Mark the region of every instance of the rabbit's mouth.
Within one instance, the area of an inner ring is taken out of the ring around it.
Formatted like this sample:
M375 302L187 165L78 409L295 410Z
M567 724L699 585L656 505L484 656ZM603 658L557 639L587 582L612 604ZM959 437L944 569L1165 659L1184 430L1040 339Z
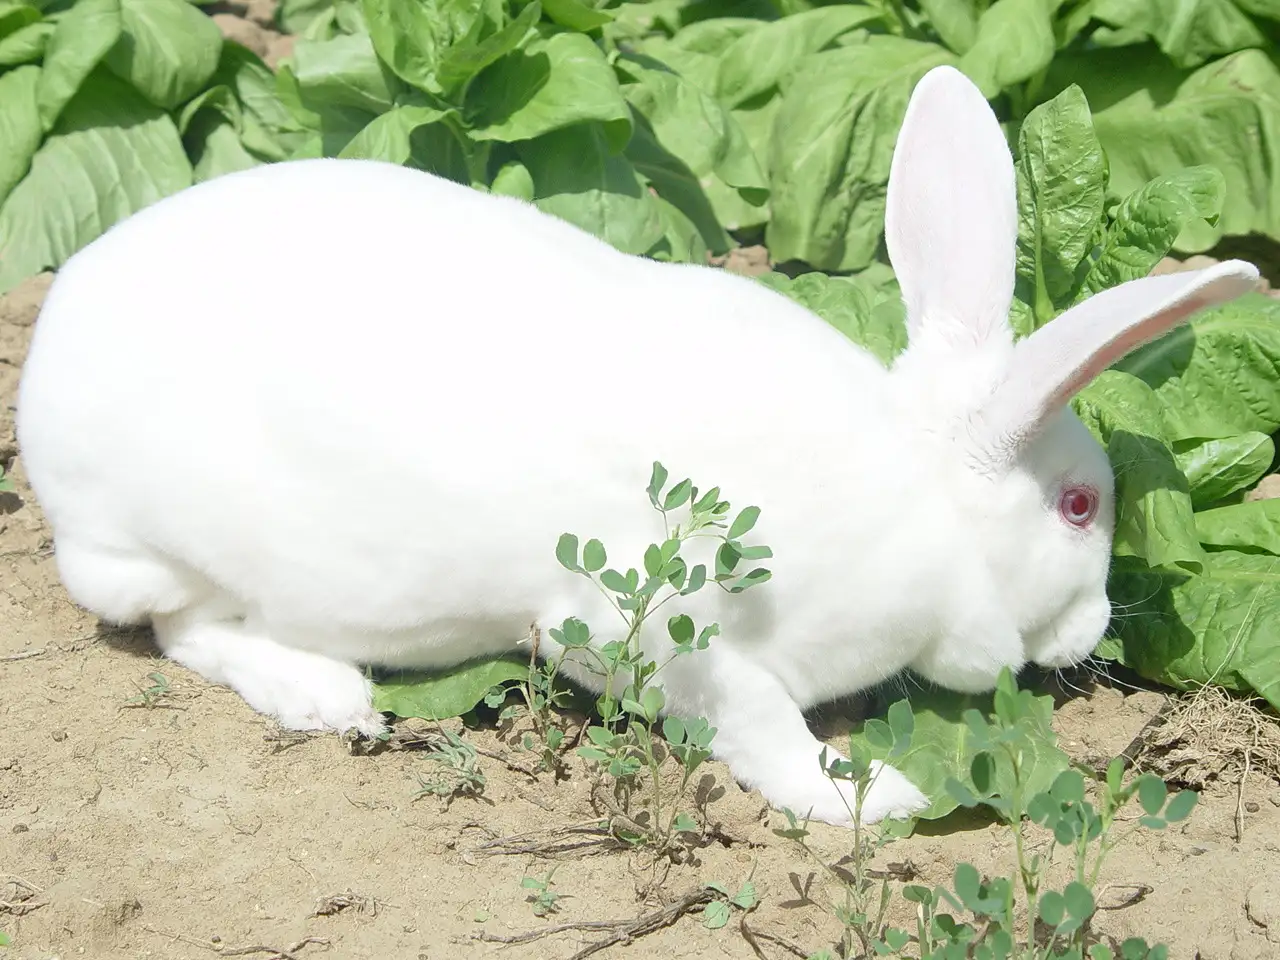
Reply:
M1075 603L1069 606L1043 628L1027 635L1025 642L1028 658L1041 668L1053 670L1069 669L1086 662L1105 634L1111 615L1111 605L1104 596Z

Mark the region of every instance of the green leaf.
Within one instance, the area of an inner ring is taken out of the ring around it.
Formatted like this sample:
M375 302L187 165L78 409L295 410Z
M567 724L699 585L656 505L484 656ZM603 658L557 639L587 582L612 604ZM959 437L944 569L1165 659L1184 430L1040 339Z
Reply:
M463 42L450 47L441 58L437 74L446 97L454 101L471 80L484 69L521 45L541 16L541 7L537 0L532 0L513 21L478 42Z
M725 190L712 194L718 199L736 190L735 202L744 199L762 205L768 196L768 184L743 130L717 100L680 75L665 69L647 68L634 59L622 59L618 66L635 80L621 88L628 101L645 120L655 143L646 145L645 154L673 156L688 174L667 198L699 224L708 245L719 253L729 248L720 224L721 214L709 194L703 194L703 184L719 181ZM676 165L668 161L655 165L654 183L660 192L671 187L670 177L661 176ZM712 211L711 229L701 219L706 208Z
M543 0L543 7L549 19L561 26L583 33L589 32L614 20L614 14L607 10L596 9L579 0Z
M217 24L187 0L120 0L122 33L103 61L121 79L128 82L152 103L166 109L173 109L188 100L205 86L218 67L223 40Z
M1056 928L1064 919L1066 908L1064 897L1056 891L1046 891L1041 898L1039 909L1040 917L1046 924Z
M973 43L960 60L959 66L974 82L988 99L997 96L1003 89L1030 79L1049 65L1055 53L1056 45L1050 13L1052 7L1044 0L997 0L981 13Z
M193 172L172 119L111 75L98 72L64 108L57 126L32 158L29 174L12 190L0 209L0 294L43 269L54 269L109 227L149 205L192 184Z
M819 7L766 24L737 36L720 57L713 92L727 106L736 107L779 86L783 78L803 57L828 47L837 37L859 27L883 20L885 13L873 7L856 4Z
M47 46L56 28L55 22L41 21L21 28L0 40L0 68L6 68L35 62L44 56Z
M1146 35L1154 39L1163 52L1179 67L1195 66L1220 55L1252 47L1265 47L1268 38L1240 7L1251 7L1249 0L1110 0L1100 0L1092 13L1099 20L1124 31L1125 35L1136 39Z
M927 15L929 23L949 48L962 54L969 50L976 38L979 10L972 0L919 0L920 9Z
M1188 816L1198 801L1198 794L1191 790L1181 790L1168 801L1164 815L1169 822L1180 822Z
M563 33L531 41L520 49L506 55L478 75L469 88L466 108L474 139L508 142L524 141L592 120L602 123L611 154L623 148L631 132L631 111L622 95L615 72L598 46L583 34Z
M1016 286L1017 297L1030 308L1037 327L1049 321L1071 298L1077 285L1077 270L1093 245L1104 211L1106 168L1102 150L1094 132L1088 103L1079 87L1072 85L1049 101L1035 108L1023 122L1019 135L1016 175L1019 204ZM1020 335L1030 334L1031 329L1018 329Z
M193 166L194 180L200 182L259 165L261 161L245 150L235 125L214 111L202 111L194 120L183 139Z
M1124 663L1145 678L1187 691L1210 682L1236 692L1258 694L1280 709L1280 557L1232 550L1213 551L1207 571L1197 576L1178 571L1148 569L1131 562L1116 561L1108 584L1109 597L1127 615L1116 620Z
M589 539L583 548L583 566L588 572L593 573L602 569L607 561L607 553L602 543L597 539Z
M1141 778L1138 784L1138 796L1142 807L1147 814L1153 816L1159 814L1164 805L1167 795L1167 786L1158 776L1149 775Z
M1174 447L1178 467L1188 479L1193 505L1198 508L1216 502L1254 484L1266 473L1274 459L1275 447L1271 437L1259 432L1247 432L1238 436L1192 442Z
M399 88L393 77L389 77L380 63L368 35L341 35L326 41L311 41L300 39L296 42L293 56L294 70L304 102L310 108L320 110L332 107L350 107L376 114L384 112L392 106Z
M461 716L482 701L491 688L509 682L527 679L529 672L528 660L501 658L468 662L442 672L408 672L393 674L373 684L373 706L377 711L389 712L401 717L412 717L433 720Z
M493 27L492 20L501 15L501 6L496 12L492 3L443 0L362 0L362 8L372 44L378 55L398 77L412 86L436 94L444 93L444 87L437 73L452 46L474 44L486 26Z
M13 0L1 0L0 5L0 40L24 28L40 21L42 17L40 9L30 3Z
M1253 553L1263 552L1280 557L1280 499L1267 499L1216 508L1199 512L1194 516L1197 535L1202 543L1220 548L1232 548Z
M1170 440L1234 437L1251 431L1272 435L1280 428L1280 302L1260 294L1249 294L1222 306L1201 312L1190 321L1118 361L1114 366L1150 384L1163 412L1164 425Z
M678 614L668 619L668 634L676 644L687 644L692 642L695 634L695 625L693 619L686 614Z
M1082 284L1079 299L1124 282L1149 275L1158 262L1171 250L1178 236L1196 220L1211 221L1221 212L1225 193L1225 182L1220 172L1213 167L1197 166L1154 178L1122 201L1106 231L1098 258L1094 261Z
M696 832L698 829L698 823L687 813L681 813L675 819L673 823L673 829L678 832Z
M987 747L973 733L963 716L966 710L977 709L983 717L994 711L993 695L962 695L936 689L912 692L908 699L915 720L910 749L893 760L893 766L908 777L932 802L919 816L923 820L935 820L947 816L961 804L947 789L948 777L963 786L969 779L975 756ZM1051 726L1053 704L1051 695L1035 696L1027 694L1030 712L1029 741L1023 759L1026 796L1047 789L1059 772L1067 768L1069 759L1054 743ZM1013 783L1013 769L1002 751L996 751L991 792L1010 796ZM861 725L850 735L878 760L885 760L889 753L883 746L875 747L867 739Z
M527 168L522 164L516 161L511 161L504 164L495 175L490 186L490 192L495 194L515 197L532 203L535 194L532 178Z
M277 161L286 159L307 137L306 129L295 119L277 91L277 77L256 54L234 43L224 43L213 83L226 85L233 91L241 107L239 132L242 143L248 151L265 160Z
M871 352L887 367L906 346L907 340L904 309L891 273L886 282L879 282L871 269L858 277L833 277L817 272L805 273L793 279L781 273L769 273L756 278L762 283L817 314L856 343Z
M703 923L709 929L718 929L726 925L730 916L730 908L728 904L718 899L707 904L703 912Z
M45 50L42 70L37 87L37 103L43 128L46 132L52 129L63 108L77 92L86 79L120 37L122 28L121 0L78 0L58 22Z
M581 572L582 568L579 563L579 541L576 535L569 533L564 533L558 540L556 550L556 556L561 565L572 572Z
M875 255L883 228L886 188L893 147L910 96L918 80L933 67L954 62L954 55L938 45L886 35L870 35L861 43L813 54L800 61L784 86L782 103L774 122L772 148L767 164L770 177L772 214L765 241L775 261L803 260L820 270L857 270L866 267Z
M536 205L542 210L575 224L627 253L642 255L662 238L665 224L655 198L645 189L635 169L626 159L611 152L605 131L597 123L563 129L517 145L517 152L533 180Z
M44 134L36 99L40 69L34 66L23 66L0 75L0 142L6 145L0 153L0 206L12 189L27 173L32 158L39 147Z
M664 224L663 247L658 250L668 260L705 263L706 251L724 253L734 244L711 203L704 185L710 178L700 178L682 161L661 144L648 120L637 112L634 116L633 134L626 147L625 157L634 165L637 172L657 193Z
M409 105L399 105L376 117L342 148L338 156L344 158L360 158L381 160L403 165L408 162L413 151L411 136L419 127L438 122L445 116L444 112L432 107Z
M1206 565L1204 551L1196 537L1188 481L1178 467L1164 431L1164 410L1155 391L1137 377L1118 370L1105 370L1072 400L1076 412L1105 447L1116 474L1116 530L1113 547L1114 555L1143 557L1154 567L1181 567L1197 573Z
M1095 901L1091 890L1082 883L1074 881L1067 885L1063 892L1067 912L1072 919L1082 923L1092 916L1096 907Z
M753 529L761 513L760 508L753 506L749 506L741 510L730 526L727 535L731 539L738 539Z
M1209 166L1219 171L1226 183L1221 216L1215 221L1192 219L1179 236L1174 249L1189 252L1207 249L1223 235L1261 233L1280 240L1280 210L1275 186L1280 180L1280 70L1263 49L1244 50L1213 61L1189 76L1175 70L1157 53L1131 47L1088 59L1088 68L1078 58L1059 56L1053 70L1080 82L1094 107L1095 128L1109 160L1109 196L1119 200L1137 191L1152 179L1189 166Z

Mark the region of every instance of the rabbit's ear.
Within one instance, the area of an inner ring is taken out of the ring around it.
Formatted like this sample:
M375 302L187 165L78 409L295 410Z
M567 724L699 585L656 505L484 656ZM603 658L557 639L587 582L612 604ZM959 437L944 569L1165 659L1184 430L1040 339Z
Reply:
M1204 269L1136 279L1097 293L1051 321L1015 345L1008 374L981 412L981 440L988 453L999 458L1008 458L1039 433L1041 427L1098 374L1135 349L1160 336L1203 309L1229 301L1253 289L1260 273L1253 264L1231 259Z
M1011 152L993 112L978 88L954 67L942 66L930 70L914 88L895 147L887 190L886 215L886 247L906 304L909 340L914 344L923 338L951 345L983 344L996 336L1007 345L1012 338L1007 319L1013 295L1017 230L1016 186Z

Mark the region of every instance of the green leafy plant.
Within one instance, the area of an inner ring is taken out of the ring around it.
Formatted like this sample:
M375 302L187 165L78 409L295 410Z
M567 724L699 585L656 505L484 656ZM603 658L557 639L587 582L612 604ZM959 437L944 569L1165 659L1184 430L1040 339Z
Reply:
M647 491L651 506L662 515L666 540L648 545L643 557L643 574L634 566L623 573L608 566L607 548L597 539L581 544L577 536L568 532L560 538L555 555L568 571L592 581L622 621L621 638L600 642L583 621L572 617L548 633L579 665L599 676L603 688L595 703L600 722L586 728L587 743L577 749L612 785L615 833L630 843L650 842L665 851L676 834L697 830L697 821L679 806L694 773L708 757L715 731L705 718L664 717L660 731L668 751L680 766L680 781L673 797L664 798L656 730L665 702L658 674L675 659L705 649L720 630L715 622L699 628L688 614L675 614L665 622L671 652L659 661L642 642L644 625L667 603L712 588L735 595L769 580L769 569L750 565L773 555L769 547L742 542L758 520L760 509L749 505L730 519L731 506L716 487L702 493L686 478L667 487L668 471L655 461ZM719 540L710 571L705 563L687 564L681 549L695 539ZM645 775L648 788L640 813L630 804L640 779ZM678 510L688 514L683 523L673 521Z
M1191 221L1170 241L1183 250L1205 250L1225 234L1280 236L1280 214L1272 200L1280 151L1271 141L1280 107L1280 71L1270 54L1280 13L1266 4L1225 1L1186 8L1172 0L911 0L824 4L801 0L708 5L694 0L466 0L283 0L278 19L299 40L275 74L244 47L226 39L189 0L4 0L0 5L0 122L13 136L0 164L0 292L40 269L54 268L112 223L194 182L267 162L310 156L370 157L421 167L483 190L523 197L632 253L696 262L762 235L776 261L795 261L820 270L859 271L881 265L884 193L891 150L913 85L932 66L954 63L976 81L1015 134L1034 109L1076 83L1096 104L1097 135L1111 169L1105 200L1115 203L1169 169L1170 160L1216 168L1224 186L1218 216Z
M110 226L163 197L217 174L290 156L303 134L275 93L276 79L256 55L224 39L210 18L186 0L3 0L0 4L0 127L7 132L0 158L0 293L39 270L55 268Z
M551 889L553 883L552 878L556 869L552 868L544 877L525 876L521 882L521 887L531 891L526 900L531 903L534 914L539 917L546 916L558 910L558 901L563 895L556 892Z
M716 882L707 882L707 887L721 894L723 899L714 900L707 904L703 913L703 925L709 929L720 929L728 923L734 907L745 912L755 908L759 901L758 893L752 881L748 879L738 889L736 893L731 894L725 886Z
M478 756L474 747L458 734L452 731L440 728L425 758L434 765L435 772L427 775L418 774L420 791L414 797L431 796L449 800L456 796L477 796L482 793L486 785L486 778L478 763Z
M1162 829L1191 815L1197 795L1185 790L1171 796L1163 780L1148 773L1124 782L1124 760L1114 758L1101 781L1066 768L1045 785L1039 761L1046 732L1036 696L1018 686L1007 668L999 679L990 715L968 707L963 718L975 748L963 777L947 777L946 789L960 806L989 808L1013 834L1015 854L1008 873L986 878L970 863L957 863L950 888L899 882L897 893L914 905L917 919L914 931L899 929L886 921L894 891L887 873L876 883L868 871L872 858L892 837L892 829L856 827L849 874L838 872L807 844L808 827L787 810L788 826L773 832L795 844L833 879L843 898L832 909L845 928L838 957L889 956L936 960L1113 960L1118 955L1107 945L1089 940L1089 923L1097 908L1094 892L1106 857L1138 828ZM850 760L821 761L829 778L853 784L856 812L875 778L868 741L896 763L911 753L916 728L909 700L893 703L885 720L872 719L849 742ZM1167 950L1135 937L1121 943L1119 956L1125 960L1165 960ZM1121 830L1118 816L1135 798L1143 812L1132 826ZM1060 889L1051 883L1055 872L1070 877ZM1032 844L1031 830L1039 829L1038 844ZM1092 780L1094 800L1087 799Z
M139 694L125 701L123 707L151 709L166 704L173 694L171 685L165 676L157 672L150 672L146 678L152 682L145 686L139 686Z

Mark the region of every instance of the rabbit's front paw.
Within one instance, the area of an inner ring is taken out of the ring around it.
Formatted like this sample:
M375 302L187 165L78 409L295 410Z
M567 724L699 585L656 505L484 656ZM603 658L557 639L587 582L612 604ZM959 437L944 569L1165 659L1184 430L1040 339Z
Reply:
M818 772L811 778L807 778L803 788L793 781L784 794L781 790L777 806L786 806L798 817L844 826L853 825L853 811L857 810L855 787L847 781L834 781ZM892 767L873 761L873 780L864 798L861 810L861 820L864 825L878 822L886 818L904 819L927 808L929 799L901 773Z
M288 676L268 677L260 673L244 682L241 692L249 703L265 713L274 715L284 727L297 730L330 730L342 733L353 729L366 736L375 737L385 730L382 716L372 708L370 685L359 670L350 665L319 657L309 657L304 662L300 657L294 673ZM297 672L304 663L306 669Z
M874 762L872 767L874 779L863 801L862 814L863 823L875 823L883 819L904 819L926 809L930 804L929 799L903 774L891 766Z

